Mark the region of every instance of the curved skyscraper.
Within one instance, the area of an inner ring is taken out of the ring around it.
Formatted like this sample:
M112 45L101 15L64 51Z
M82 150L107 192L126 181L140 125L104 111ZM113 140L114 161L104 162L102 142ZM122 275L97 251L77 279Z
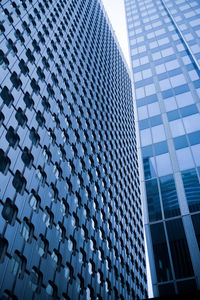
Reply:
M1 19L0 32L0 167L0 299L141 299L147 297L143 230L134 117L130 77L111 28L100 1L92 0L28 0L12 1L2 0L0 4Z

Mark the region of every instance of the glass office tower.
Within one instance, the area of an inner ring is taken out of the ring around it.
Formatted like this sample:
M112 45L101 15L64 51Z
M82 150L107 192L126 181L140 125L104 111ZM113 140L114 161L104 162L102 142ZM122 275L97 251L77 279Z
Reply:
M199 113L200 105L199 101L200 93L200 8L199 1L191 0L124 0L125 4L130 52L135 90L140 142L141 158L143 162L143 191L144 205L145 227L152 276L154 295L167 295L200 289L200 154L200 117Z
M0 69L0 266L0 299L141 299L147 297L143 229L133 107L130 77L100 1L92 0L50 0L8 1L4 0L0 2L1 19L0 28L1 32Z

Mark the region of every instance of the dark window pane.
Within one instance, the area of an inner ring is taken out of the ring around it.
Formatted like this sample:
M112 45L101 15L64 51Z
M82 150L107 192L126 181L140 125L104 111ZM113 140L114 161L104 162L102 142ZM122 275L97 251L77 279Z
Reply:
M153 221L160 220L162 217L161 212L159 195L158 188L157 180L155 179L146 181L147 204L148 203L149 218L150 222Z
M161 296L171 296L175 294L174 284L172 283L168 284L163 284L158 286L159 294Z
M192 216L192 220L196 236L199 248L200 250L200 214L197 214Z
M175 183L174 180L173 175L167 175L169 176L160 177L160 184L162 199L165 217L167 218L175 216L180 215L180 212L178 200L177 196Z
M199 211L200 209L200 185L197 174L195 169L191 169L182 172L182 177L185 191L188 204L190 212Z
M176 278L182 278L191 276L194 274L189 251L187 243L183 226L182 219L177 219L175 220L166 222L166 224L168 235L171 252L174 268Z
M167 281L171 279L172 279L171 270L168 253L167 247L165 234L164 231L163 223L157 223L159 224L154 224L150 226L154 255L156 270L158 282Z
M177 282L178 290L179 293L183 293L190 292L197 290L196 282L193 278L193 280L187 280L179 282Z

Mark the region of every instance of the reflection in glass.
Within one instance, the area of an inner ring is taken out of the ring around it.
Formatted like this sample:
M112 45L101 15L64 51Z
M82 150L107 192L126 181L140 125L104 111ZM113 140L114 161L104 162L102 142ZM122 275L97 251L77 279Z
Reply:
M146 181L146 188L147 198L149 217L149 222L159 220L162 218L160 205L160 201L158 188L157 179L153 179L153 180Z
M155 177L156 177L156 172L155 161L154 157L147 157L143 159L144 173L145 179L149 179Z
M187 243L183 226L182 219L180 218L175 220L169 221L167 221L166 224L168 236L171 252L174 268L176 278L181 278L188 277L194 275L194 273L192 265L189 251Z
M169 154L170 153L166 153L161 155L156 156L156 160L157 166L158 176L162 176L170 174L173 172L172 167L171 160Z
M173 217L175 216L180 215L180 211L178 201L176 190L176 188L174 180L173 175L169 175L167 176L161 177L159 178L161 191L163 205L165 218Z
M197 241L199 248L200 251L200 214L196 214L192 216L192 220L194 228L194 229L196 236Z
M165 234L164 231L163 223L158 223L156 224L150 225L151 235L153 247L154 256L157 274L158 283L159 282L167 281L171 279L172 279L171 269L169 259L167 247Z
M199 211L200 209L200 185L198 177L196 171L196 169L192 169L182 172L182 176L185 192L189 208L190 212Z
M194 163L190 148L186 147L188 148L183 148L176 151L177 158L179 165L180 170L186 170L194 167Z

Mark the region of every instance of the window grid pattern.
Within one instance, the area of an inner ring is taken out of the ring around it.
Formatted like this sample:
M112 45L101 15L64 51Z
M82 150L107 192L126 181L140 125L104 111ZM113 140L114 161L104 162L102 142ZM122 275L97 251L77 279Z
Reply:
M1 66L0 85L0 137L1 141L0 152L0 229L0 297L12 299L45 298L58 299L140 299L147 297L144 243L134 118L130 78L108 24L98 1L64 1L31 1L1 1L0 8L4 20L0 23L1 39L0 62Z
M193 225L196 246L199 241L199 236L196 230L199 216L199 189L200 185L199 170L200 162L199 158L200 144L200 112L199 107L200 77L199 70L180 35L167 12L165 4L176 23L181 33L188 44L192 54L199 64L200 60L200 37L199 33L200 7L197 1L168 0L162 1L145 0L141 1L133 0L125 0L128 34L137 108L138 124L140 135L140 143L144 174L144 184L146 192L147 215L145 223L150 227L153 252L157 277L154 281L155 293L165 296L184 291L184 280L188 280L188 289L197 289L194 277L200 275L193 272L190 258L188 264L188 274L184 268L184 263L180 261L180 274L175 259L178 243L188 254L188 247L183 227L181 213L183 209L182 197L186 199L186 204L188 212L184 215L193 214L198 216ZM174 236L171 241L169 228L183 232L176 242ZM160 231L160 242L155 235ZM159 252L163 249L163 253Z

